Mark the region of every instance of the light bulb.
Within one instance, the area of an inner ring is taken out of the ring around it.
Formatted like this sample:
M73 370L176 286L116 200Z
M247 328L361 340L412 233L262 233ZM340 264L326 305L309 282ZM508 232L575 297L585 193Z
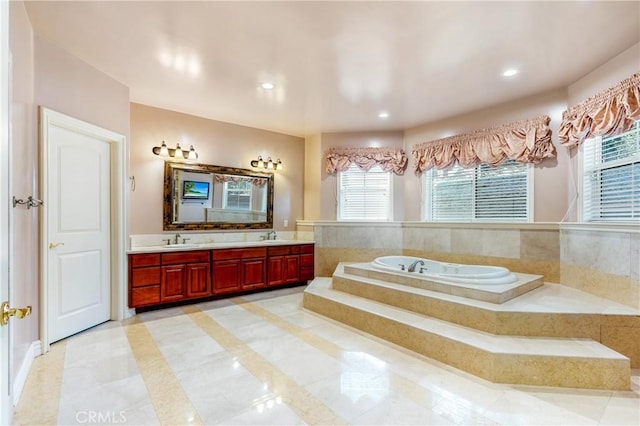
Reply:
M166 144L163 140L160 148L160 152L159 155L164 157L168 157L169 156L169 152Z
M261 156L258 156L257 167L260 168L264 168L264 162Z
M274 168L274 164L272 160L271 161L271 157L268 157L267 162L267 169L272 169Z
M174 152L174 158L180 159L184 159L184 155L179 143L177 143L176 148Z
M193 160L197 159L197 154L192 144L190 147L190 149L188 154L188 158L189 160Z
M280 171L281 170L283 169L283 165L280 159L278 159L276 163L276 170Z

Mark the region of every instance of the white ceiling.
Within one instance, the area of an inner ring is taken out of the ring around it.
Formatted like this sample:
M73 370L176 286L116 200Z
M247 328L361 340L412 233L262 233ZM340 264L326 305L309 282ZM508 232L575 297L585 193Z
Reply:
M26 6L34 31L129 87L131 101L219 120L301 136L324 132L403 129L570 84L640 40L640 2L582 1L566 2L305 2L178 1L148 2L90 2L26 1ZM522 71L508 80L500 74L510 66ZM269 92L258 86L263 81L273 81L277 87ZM391 114L387 119L377 118L382 110ZM183 57L182 68L174 64L177 56ZM192 63L198 74L187 71Z

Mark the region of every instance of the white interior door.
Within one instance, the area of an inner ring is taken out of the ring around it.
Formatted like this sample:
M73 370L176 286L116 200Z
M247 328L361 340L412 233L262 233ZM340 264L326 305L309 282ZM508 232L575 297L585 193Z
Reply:
M47 270L48 343L54 342L110 319L111 306L110 299L111 286L110 231L111 214L110 197L110 143L104 136L85 129L78 119L76 125L51 124L47 131L48 146L47 197L48 204L46 219L48 255Z

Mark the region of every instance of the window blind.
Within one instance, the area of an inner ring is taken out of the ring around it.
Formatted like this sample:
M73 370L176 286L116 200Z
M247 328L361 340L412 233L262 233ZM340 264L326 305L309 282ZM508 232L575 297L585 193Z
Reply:
M587 221L619 221L640 220L640 121L638 121L631 130L620 135L608 137L596 137L587 139L583 145L583 173L582 220Z
M353 163L347 170L338 173L338 220L385 221L391 220L391 174L382 170L378 165L365 172Z
M231 181L225 182L224 189L224 195L225 193L223 208L227 209L250 210L252 202L251 182L246 181L236 182Z
M470 222L479 221L529 221L528 183L529 175L529 170L526 164L517 163L512 160L508 160L496 168L485 164L478 165L474 168L463 168L457 165L447 169L431 169L424 174L425 201L424 212L425 220L436 221L466 221Z

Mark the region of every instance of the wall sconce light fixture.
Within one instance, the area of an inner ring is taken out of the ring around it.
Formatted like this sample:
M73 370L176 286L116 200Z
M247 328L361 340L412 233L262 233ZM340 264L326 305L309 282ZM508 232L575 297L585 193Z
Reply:
M278 158L276 162L271 161L273 160L269 156L265 162L259 154L257 160L251 160L251 166L255 168L263 168L269 170L278 170L278 171L283 169L283 164L279 158Z
M175 149L167 147L165 141L162 142L161 146L157 146L152 148L152 152L156 155L163 157L168 157L180 160L195 160L199 157L192 144L186 154L185 153L180 146L178 142Z

